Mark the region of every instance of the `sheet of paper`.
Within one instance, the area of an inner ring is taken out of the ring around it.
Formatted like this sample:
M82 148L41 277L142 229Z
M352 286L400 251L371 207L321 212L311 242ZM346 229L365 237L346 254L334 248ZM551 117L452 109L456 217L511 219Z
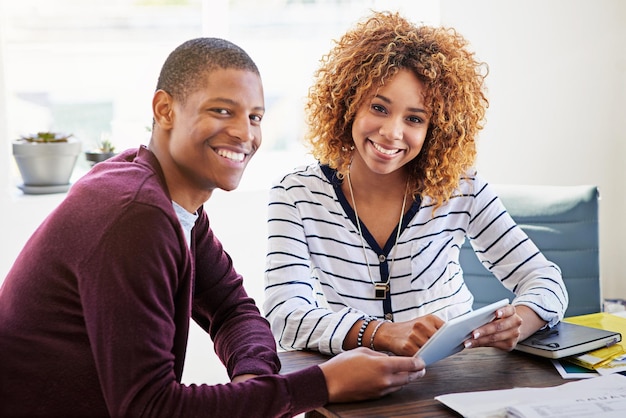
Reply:
M562 401L558 400L537 404L528 404L518 405L507 409L507 417L514 418L587 418L591 417L612 418L623 418L626 414L626 399L614 399L603 397L595 398L590 398L573 401Z
M507 407L519 405L531 405L552 404L555 400L566 401L565 405L574 406L574 411L578 409L583 410L584 400L607 398L605 399L626 400L626 377L617 373L568 383L556 387L540 388L518 388L501 390L472 392L448 394L435 397L435 399L467 418L507 418ZM560 417L558 415L545 415L544 418ZM569 409L570 416L576 416ZM621 411L622 416L626 416L626 412ZM604 416L597 414L592 414L592 416ZM578 402L582 404L578 406L574 405Z
M626 372L626 355L622 355L614 359L609 363L603 366L596 369L599 374L604 375L613 373L617 373Z

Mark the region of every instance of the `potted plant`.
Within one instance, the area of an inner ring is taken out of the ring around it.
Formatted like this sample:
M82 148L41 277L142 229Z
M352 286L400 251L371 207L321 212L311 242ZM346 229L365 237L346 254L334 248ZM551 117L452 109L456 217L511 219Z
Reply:
M91 151L86 151L85 154L86 159L92 163L92 165L105 160L112 157L117 154L115 152L115 147L110 140L104 139L98 143L97 148Z
M13 154L24 183L20 188L27 193L51 193L65 191L69 188L69 183L77 158L81 151L81 142L69 135L53 132L44 131L31 135L23 136L12 142Z

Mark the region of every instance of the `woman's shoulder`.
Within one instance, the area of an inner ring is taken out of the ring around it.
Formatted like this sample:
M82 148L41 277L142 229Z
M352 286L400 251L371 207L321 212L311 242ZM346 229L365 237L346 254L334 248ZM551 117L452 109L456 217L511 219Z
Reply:
M486 189L491 189L490 185L486 178L481 175L476 169L472 168L472 169L466 171L460 179L459 184L457 188L457 193L463 195L470 195L475 197L479 195Z
M279 177L273 182L274 186L280 186L287 187L295 185L310 185L318 183L327 183L329 182L327 170L328 171L327 166L323 166L316 162L297 167L291 171Z
M487 180L473 168L466 171L460 178L458 184L452 193L449 200L445 206L450 207L461 205L472 205L476 199L489 199L493 197L494 192ZM427 196L423 196L422 199L423 205L427 206L432 203L432 199Z

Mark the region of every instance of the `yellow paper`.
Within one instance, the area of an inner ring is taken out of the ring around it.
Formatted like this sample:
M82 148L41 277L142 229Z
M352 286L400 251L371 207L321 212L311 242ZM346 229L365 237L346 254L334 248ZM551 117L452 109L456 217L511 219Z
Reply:
M612 361L612 360L617 358L624 354L624 350L618 343L611 346L598 349L585 353L568 357L565 360L588 369L594 370L600 367L604 367Z

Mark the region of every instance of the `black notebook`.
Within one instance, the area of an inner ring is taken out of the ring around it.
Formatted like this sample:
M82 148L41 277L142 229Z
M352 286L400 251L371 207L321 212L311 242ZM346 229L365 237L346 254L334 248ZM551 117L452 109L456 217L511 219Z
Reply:
M524 352L548 358L555 359L579 354L615 344L621 341L622 337L620 333L601 329L595 328L565 322L561 322L552 328L538 331L528 338L518 343L515 349Z

